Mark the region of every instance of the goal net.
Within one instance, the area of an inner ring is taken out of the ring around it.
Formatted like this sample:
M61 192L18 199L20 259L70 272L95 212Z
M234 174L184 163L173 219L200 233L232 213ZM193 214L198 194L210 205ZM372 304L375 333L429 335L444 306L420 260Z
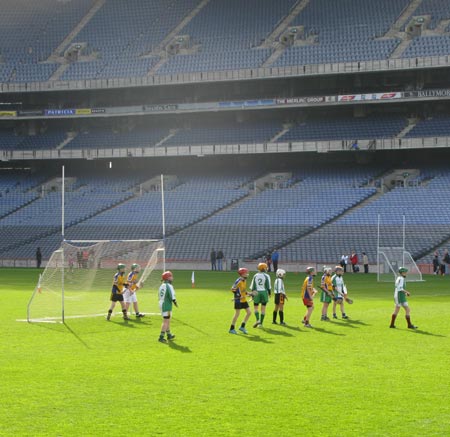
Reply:
M131 271L131 265L135 263L140 265L139 280L142 286L137 293L139 308L143 313L157 310L156 294L165 262L165 252L163 240L119 240L117 241L64 241L59 249L52 254L43 273L40 275L38 283L28 304L27 318L28 322L62 322L66 319L84 317L105 316L109 307L113 278L119 263L126 264L126 275ZM121 312L120 304L117 304L115 310Z
M402 247L378 247L378 282L394 282L398 275L398 269L401 267L405 267L408 269L407 282L416 282L423 281L422 274L410 253Z

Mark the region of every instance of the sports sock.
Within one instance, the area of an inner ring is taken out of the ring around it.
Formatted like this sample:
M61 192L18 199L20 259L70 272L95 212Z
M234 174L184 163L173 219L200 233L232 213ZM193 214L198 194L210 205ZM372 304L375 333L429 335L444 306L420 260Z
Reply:
M255 311L255 316L257 321L259 321L259 312L257 311Z
M235 329L235 325L232 324L230 327L230 330L234 330Z
M273 311L273 322L276 322L277 316L277 311ZM281 312L280 313L281 315ZM281 319L281 316L280 317Z
M241 328L245 328L245 322L242 322L241 324Z
M164 339L165 333L164 331L161 331L160 335L160 339Z
M283 311L279 311L280 319L280 323L283 323L284 321L284 313Z
M112 314L112 310L110 308L108 311L108 314Z
M410 316L405 316L407 323L408 327L412 326L410 318Z
M394 326L397 315L396 314L392 314L391 318L391 322L390 326Z
M262 324L264 320L265 316L265 314L261 313L260 318L260 323Z
M122 310L124 317L127 317L127 310L125 309Z
M166 334L168 338L172 335L171 334L170 330L168 330L167 329Z

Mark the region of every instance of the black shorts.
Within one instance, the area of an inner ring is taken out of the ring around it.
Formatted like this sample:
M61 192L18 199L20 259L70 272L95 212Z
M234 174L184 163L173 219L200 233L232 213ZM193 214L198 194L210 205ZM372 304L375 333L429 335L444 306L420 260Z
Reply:
M276 293L275 295L274 293L274 301L275 305L284 304L285 298L284 294L280 293Z
M124 298L122 294L115 293L111 293L110 301L111 300L113 302L120 302L124 301Z
M234 309L244 309L249 308L249 305L247 301L243 302L237 301L235 301L234 305Z

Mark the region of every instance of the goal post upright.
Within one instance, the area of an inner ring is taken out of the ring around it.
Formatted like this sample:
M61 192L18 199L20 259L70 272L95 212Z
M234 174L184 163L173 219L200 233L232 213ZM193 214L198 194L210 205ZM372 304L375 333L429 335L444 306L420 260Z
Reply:
M63 164L62 169L61 202L62 204L61 211L61 230L62 242L65 238L65 167ZM62 309L62 323L66 322L65 321L64 292L64 260L65 262L64 255L64 249L62 246L62 258L63 266L61 274L61 295L62 303L61 301Z

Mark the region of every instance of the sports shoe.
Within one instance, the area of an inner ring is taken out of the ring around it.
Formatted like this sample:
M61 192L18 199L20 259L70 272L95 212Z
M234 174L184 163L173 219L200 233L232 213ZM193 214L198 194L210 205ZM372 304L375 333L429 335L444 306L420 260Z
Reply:
M338 319L337 315L335 314L333 314L333 319Z
M248 332L245 327L240 327L239 330L240 331L244 334L248 334Z
M286 326L286 324L284 321L279 323L281 324L279 325Z
M145 314L141 313L137 313L136 316L138 318L140 318L145 317Z
M230 329L229 332L231 334L237 334L237 331L234 329Z
M418 329L418 326L412 325L411 325L407 327L409 328L407 329L415 329L413 330Z
M343 314L342 317L342 319L348 319L349 317L345 314Z
M111 313L108 313L106 319L108 321L109 321L111 317Z
M276 325L277 323L278 322L274 321L271 323Z
M307 328L313 328L313 327L310 323L306 323L304 326Z
M389 328L396 328L396 326L394 325L390 325Z
M128 318L127 314L126 317L124 314L123 319L126 320L131 320L129 316Z
M261 324L258 320L253 326L253 328L256 328L260 326Z
M175 337L175 335L173 334L168 334L167 337L168 340L173 340Z
M167 343L167 340L163 338L159 337L158 341L162 343Z

